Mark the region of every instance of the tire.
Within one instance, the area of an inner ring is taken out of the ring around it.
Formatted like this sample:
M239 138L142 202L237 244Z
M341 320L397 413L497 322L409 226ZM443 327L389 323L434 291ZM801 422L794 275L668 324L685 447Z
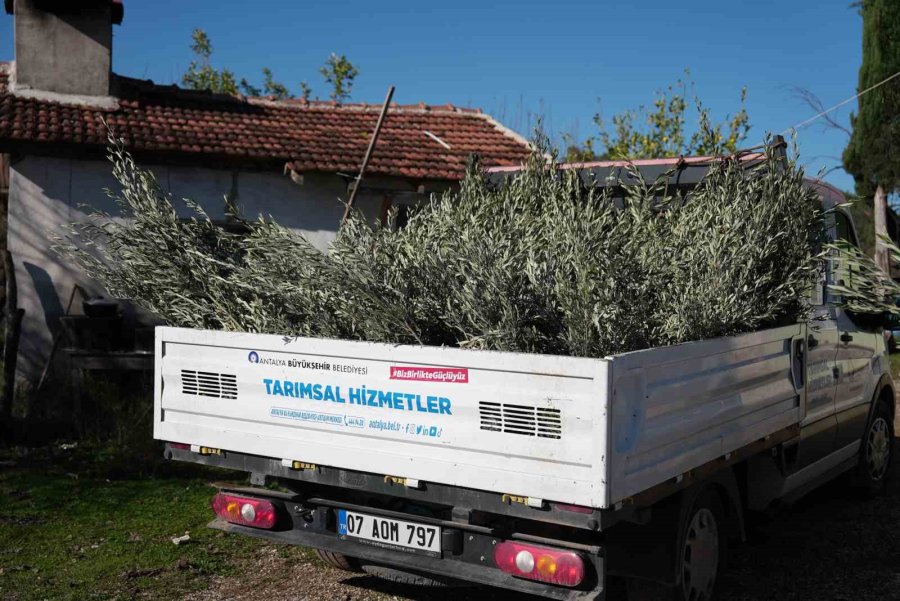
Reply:
M854 482L857 487L863 494L871 496L881 493L884 489L889 476L893 457L893 416L889 406L885 401L879 401L874 410L861 442L860 459L855 475Z
M351 572L363 572L357 559L342 554L320 549L314 549L316 555L325 563L335 568Z
M727 558L727 531L726 514L720 497L714 489L707 487L694 501L689 511L685 512L678 530L677 563L677 585L673 587L637 579L628 579L626 583L628 601L714 601L717 597L717 586Z
M373 564L362 564L362 570L366 573L381 578L388 581L404 585L423 587L440 588L452 587L453 588L474 586L474 585L463 581L422 573L402 570L385 566Z

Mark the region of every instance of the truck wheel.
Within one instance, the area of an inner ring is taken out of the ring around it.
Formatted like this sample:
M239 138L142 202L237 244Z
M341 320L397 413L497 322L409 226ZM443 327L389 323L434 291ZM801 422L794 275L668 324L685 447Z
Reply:
M871 495L878 494L884 489L891 465L893 450L893 416L887 403L879 401L875 408L870 422L862 441L860 455L860 462L858 466L855 480L859 489L866 494Z
M320 549L314 549L315 553L322 561L331 566L343 570L353 572L363 572L357 559L342 554Z
M719 575L725 563L727 543L725 514L719 495L713 490L708 488L696 500L691 510L687 513L680 541L680 560L679 569L681 582L679 588L681 595L676 595L676 599L688 601L709 601L714 599Z
M679 528L676 564L678 584L674 587L637 579L626 580L628 601L711 601L716 598L716 589L720 575L725 563L727 548L727 529L725 513L720 496L711 488L706 488L695 500L690 510L685 513Z

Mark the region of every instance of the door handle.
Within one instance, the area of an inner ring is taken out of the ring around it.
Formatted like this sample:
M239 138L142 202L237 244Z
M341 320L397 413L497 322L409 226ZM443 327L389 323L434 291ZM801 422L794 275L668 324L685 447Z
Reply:
M837 367L833 367L832 371L833 375L833 378L836 380L840 378L840 369Z
M841 334L840 339L841 342L848 343L852 341L853 340L853 336L849 333L845 332Z
M801 338L794 338L792 342L791 373L792 381L795 391L799 392L804 386L805 377L804 370L805 365L804 358L804 340Z

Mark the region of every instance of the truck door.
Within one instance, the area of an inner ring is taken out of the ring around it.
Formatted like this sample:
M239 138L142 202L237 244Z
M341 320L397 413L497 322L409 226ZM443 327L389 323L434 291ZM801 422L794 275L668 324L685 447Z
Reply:
M835 407L835 399L838 372L836 360L840 334L838 326L838 312L828 291L828 284L835 282L834 260L825 260L822 264L821 277L811 297L812 312L808 327L806 367L807 383L805 414L801 422L801 440L798 450L797 468L803 468L825 457L835 450L838 426ZM827 213L828 238L833 241L837 235L837 231L833 213Z
M837 421L835 413L836 365L836 357L839 334L836 318L832 308L823 304L814 308L813 318L809 322L807 342L807 388L805 416L801 422L801 440L798 451L797 468L803 468L831 453L835 448Z
M883 335L875 326L864 319L855 318L842 309L836 309L839 336L836 359L837 375L837 385L835 395L835 410L838 423L838 430L835 448L841 448L861 439L868 419L869 407L877 378L874 370L882 368L876 359L879 354L883 353L884 343ZM851 221L847 215L838 209L835 214L836 238L858 247L858 242ZM839 278L851 278L844 285L852 286L853 273L842 269Z

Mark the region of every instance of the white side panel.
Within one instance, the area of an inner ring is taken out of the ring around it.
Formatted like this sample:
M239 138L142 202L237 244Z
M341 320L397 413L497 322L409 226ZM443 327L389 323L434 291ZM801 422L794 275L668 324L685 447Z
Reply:
M614 503L675 477L786 427L799 423L801 394L794 386L792 374L792 341L803 334L805 327L799 324L747 334L640 351L612 358L613 386L610 427L609 484L610 502Z
M606 398L609 362L605 360L381 344L167 328L157 328L155 437L165 440L433 482L598 507L607 506L603 459L607 448Z

